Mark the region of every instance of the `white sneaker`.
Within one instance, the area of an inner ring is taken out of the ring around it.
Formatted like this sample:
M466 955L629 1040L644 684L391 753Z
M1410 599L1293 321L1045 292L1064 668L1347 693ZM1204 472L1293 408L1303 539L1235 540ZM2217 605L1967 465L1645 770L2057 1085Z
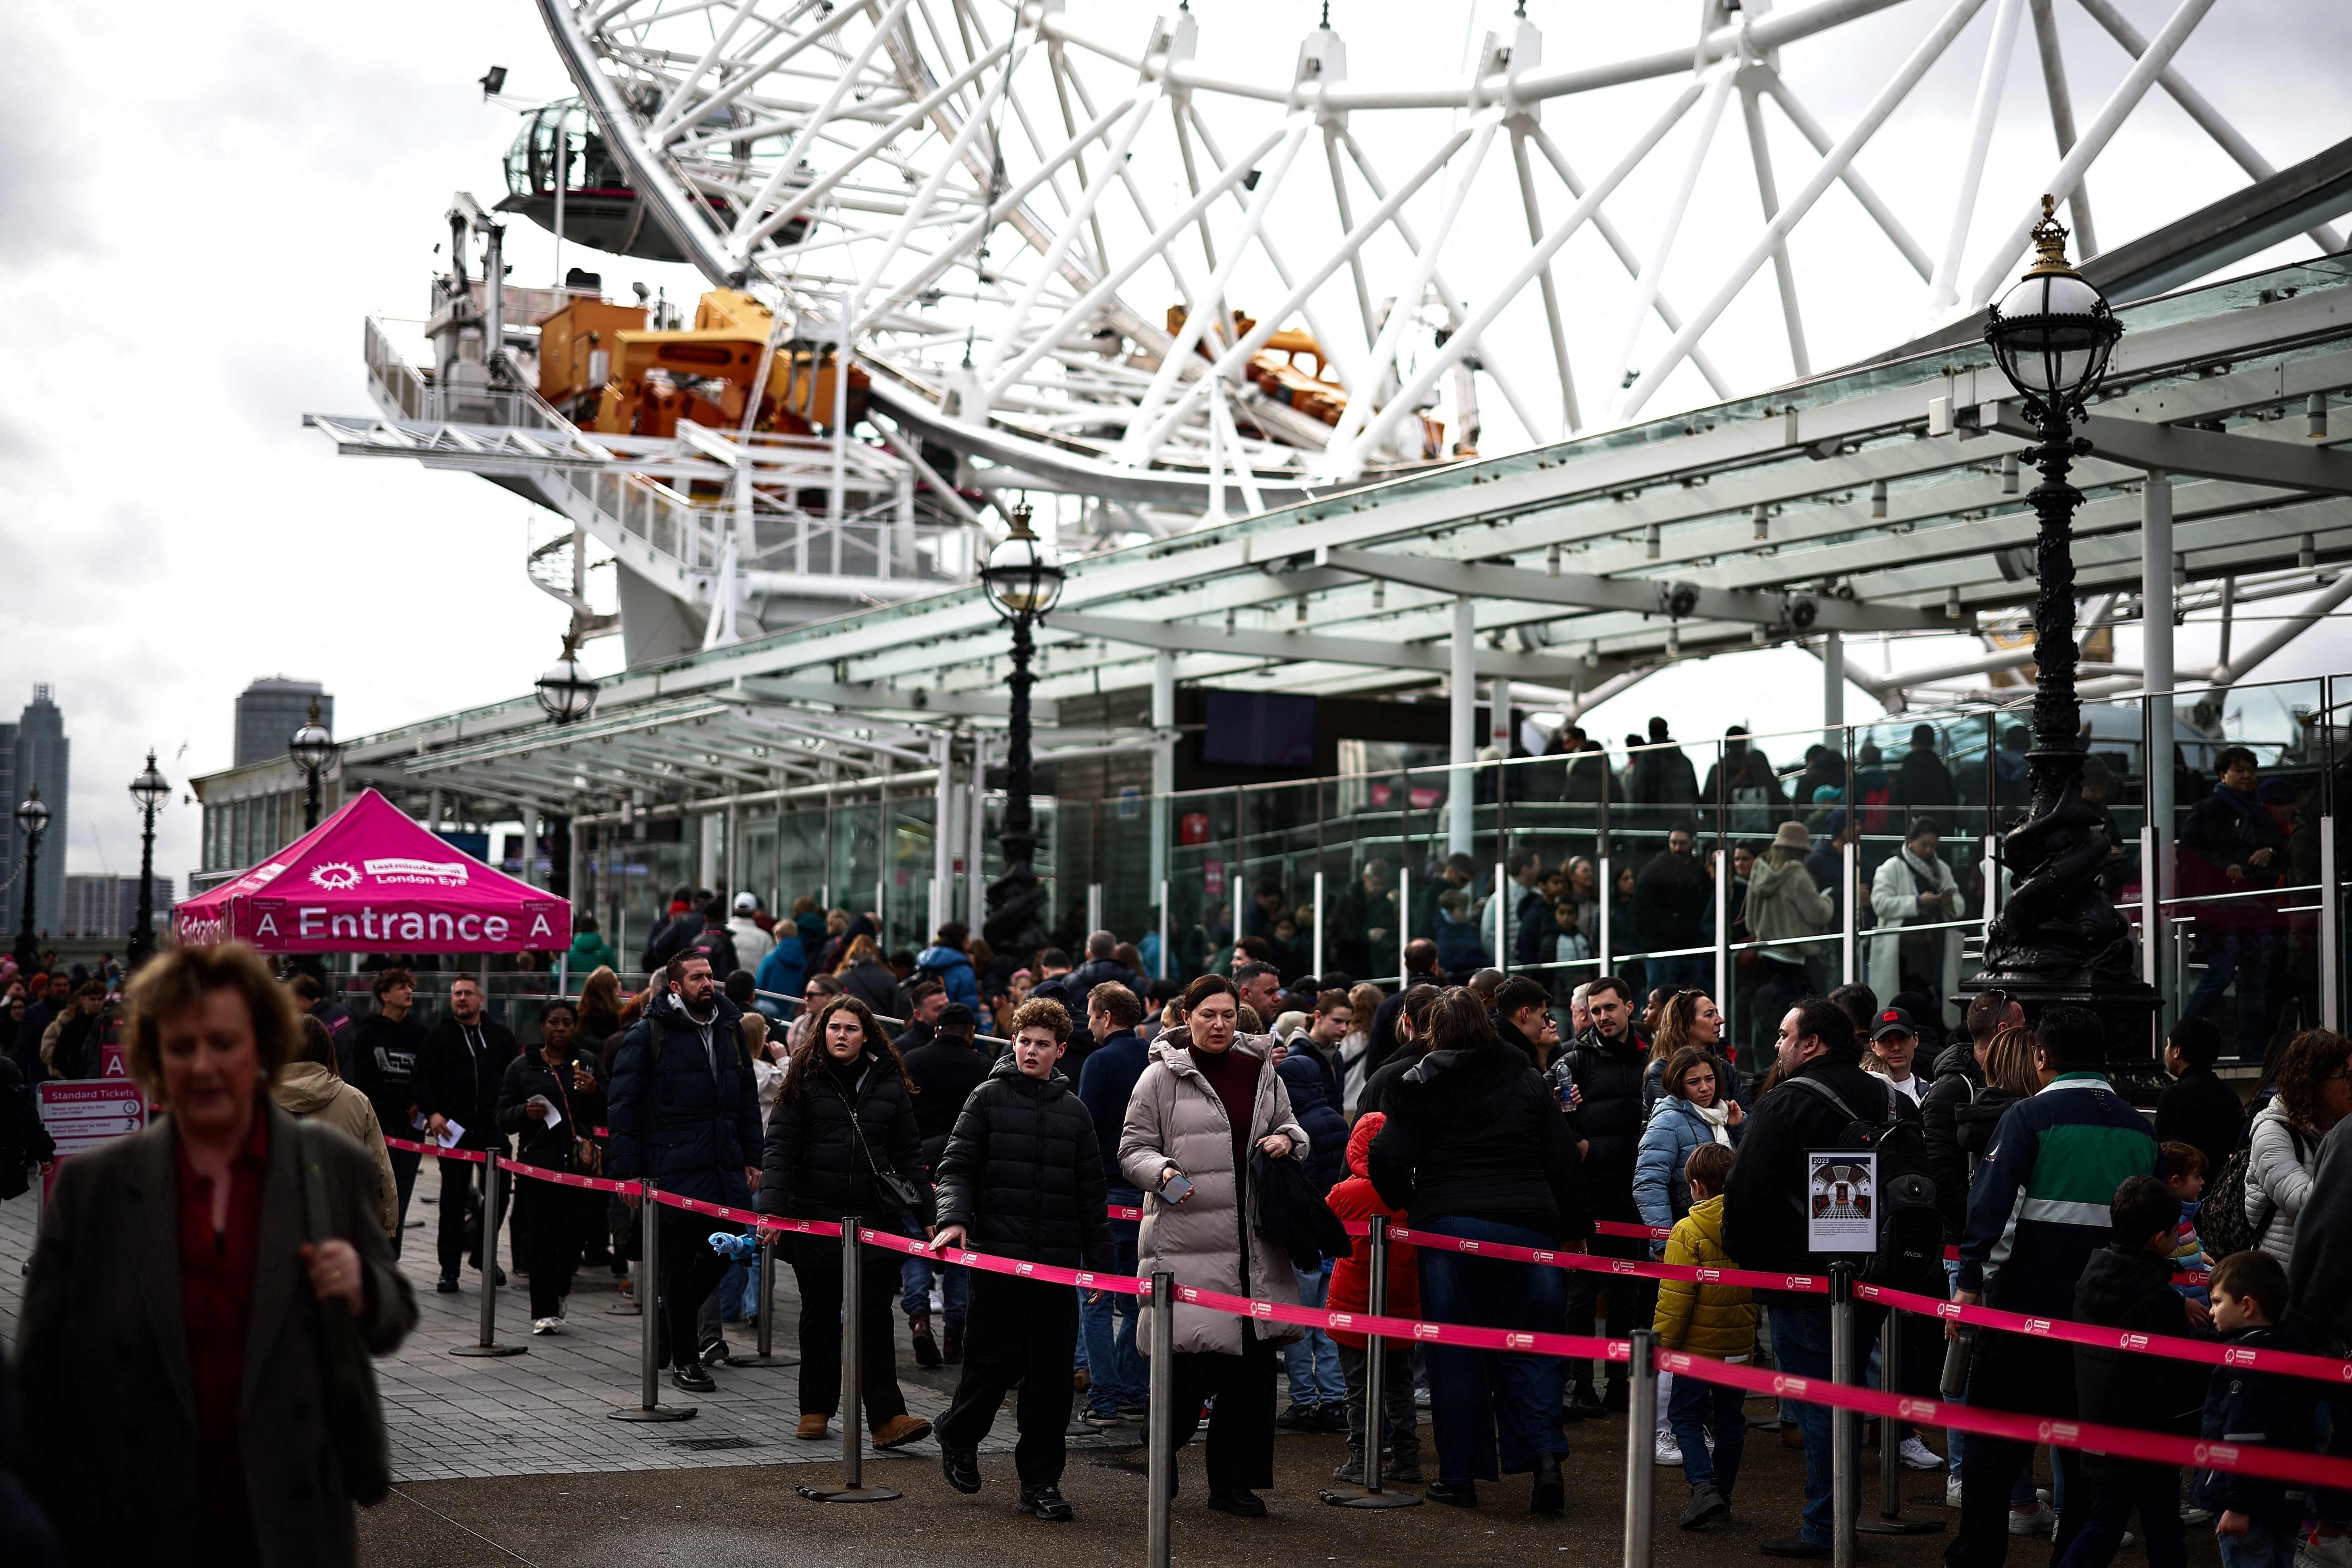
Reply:
M2054 1510L2046 1505L2038 1504L2032 1511L2021 1513L2011 1509L2008 1517L2008 1532L2014 1536L2049 1535L2058 1521Z
M1944 1506L1957 1510L1962 1506L1962 1481L1960 1473L1956 1468L1948 1475L1944 1496Z
M2192 1505L2184 1505L2180 1511L2180 1521L2184 1526L2200 1525L2211 1522L2213 1516L2210 1510Z
M2296 1558L2296 1568L2352 1568L2352 1535L2322 1536L2315 1534L2301 1544Z
M559 1324L555 1317L543 1317L532 1321L531 1332L535 1335L553 1334L558 1331Z
M1661 1467L1680 1467L1683 1463L1683 1455L1676 1440L1670 1436L1658 1437L1654 1446L1654 1463Z
M1924 1471L1943 1468L1946 1461L1930 1450L1916 1435L1906 1437L1900 1446L1899 1452L1901 1463L1906 1468Z
M2132 1531L2126 1531L2122 1533L2118 1542L2118 1549L2126 1549L2137 1543L2137 1538Z

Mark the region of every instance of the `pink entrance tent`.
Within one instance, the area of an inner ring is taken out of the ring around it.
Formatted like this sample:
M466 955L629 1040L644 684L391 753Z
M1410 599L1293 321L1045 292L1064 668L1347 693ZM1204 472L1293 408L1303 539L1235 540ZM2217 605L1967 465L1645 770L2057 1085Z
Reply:
M376 791L369 788L308 834L233 880L177 906L173 915L179 941L192 946L241 940L266 952L423 952L471 953L562 951L572 939L569 902L476 861L402 813Z

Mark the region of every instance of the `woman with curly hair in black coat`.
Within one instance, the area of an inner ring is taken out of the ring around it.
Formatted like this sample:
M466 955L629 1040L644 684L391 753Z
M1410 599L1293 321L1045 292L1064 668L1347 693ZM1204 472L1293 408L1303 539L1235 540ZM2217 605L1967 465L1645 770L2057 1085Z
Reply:
M908 1208L891 1195L885 1175L897 1175L919 1195L912 1218L929 1234L933 1196L924 1173L910 1082L888 1037L865 1002L843 994L826 1001L807 1037L793 1052L766 1129L759 1212L788 1217L839 1222L848 1215L877 1228L897 1231ZM837 1405L840 1381L842 1278L840 1245L830 1237L789 1235L786 1239L800 1296L801 1439L824 1439ZM908 1415L897 1381L891 1306L898 1294L898 1256L875 1247L861 1251L862 1405L876 1448L894 1448L929 1436L930 1423Z

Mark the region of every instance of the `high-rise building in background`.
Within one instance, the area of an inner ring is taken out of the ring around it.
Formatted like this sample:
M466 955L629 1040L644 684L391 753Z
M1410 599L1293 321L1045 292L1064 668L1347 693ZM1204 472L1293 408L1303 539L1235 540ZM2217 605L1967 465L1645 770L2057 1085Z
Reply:
M287 754L289 737L307 721L310 706L314 701L319 705L320 723L333 731L333 700L320 683L275 678L256 679L236 700L234 765L240 767Z
M139 879L135 875L76 874L66 877L62 922L51 934L59 939L126 942L137 921ZM159 874L153 880L153 916L160 925L173 903L173 879Z
M0 725L0 750L13 771L4 795L7 809L8 876L20 875L26 846L14 820L15 806L37 788L50 815L43 837L35 889L34 931L58 933L64 915L66 847L68 842L69 742L65 734L62 714L47 682L35 684L32 701L23 709L11 738L8 726ZM21 921L23 885L12 881L5 897L0 928L14 932Z

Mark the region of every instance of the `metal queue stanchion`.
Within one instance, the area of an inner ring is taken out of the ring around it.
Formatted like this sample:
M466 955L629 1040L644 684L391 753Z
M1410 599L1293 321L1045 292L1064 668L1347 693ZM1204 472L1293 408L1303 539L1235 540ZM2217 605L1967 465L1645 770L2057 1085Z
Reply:
M1657 1374L1654 1359L1655 1333L1647 1328L1631 1331L1630 1378L1627 1422L1625 1500L1623 1524L1623 1568L1650 1568L1654 1505L1654 1464L1650 1437L1655 1427L1657 1403Z
M1916 1536L1941 1533L1946 1527L1942 1521L1905 1521L1902 1510L1900 1446L1895 1436L1893 1417L1880 1417L1880 1480L1882 1495L1877 1519L1857 1522L1857 1531L1884 1535ZM1882 1389L1895 1393L1903 1371L1903 1313L1890 1309L1885 1315L1880 1343Z
M1172 1505L1176 1484L1175 1454L1172 1434L1174 1391L1172 1342L1175 1280L1171 1272L1161 1270L1151 1275L1149 1385L1147 1568L1169 1568L1171 1547Z
M775 1248L779 1238L776 1233L764 1227L753 1227L759 1249L757 1284L759 1310L755 1355L729 1357L728 1365L740 1368L770 1368L797 1365L799 1358L773 1353L773 1337Z
M501 1358L527 1353L527 1346L501 1344L496 1339L496 1305L498 1291L498 1235L503 1215L507 1173L499 1166L498 1151L486 1152L487 1182L483 1221L481 1289L478 1342L450 1348L450 1355L466 1358Z
M641 1405L611 1412L612 1419L638 1422L679 1421L696 1416L698 1406L661 1405L657 1364L662 1319L658 1279L659 1226L656 1215L656 1189L650 1176L639 1179L638 1219L641 1241L637 1295L641 1318Z
M1389 1509L1418 1506L1424 1500L1416 1493L1382 1490L1381 1452L1383 1433L1386 1345L1383 1336L1367 1331L1365 1352L1364 1434L1361 1490L1323 1489L1318 1495L1327 1504L1355 1509ZM1388 1216L1374 1215L1369 1219L1368 1315L1377 1318L1387 1312Z
M800 1484L793 1489L801 1497L820 1502L861 1503L900 1500L902 1494L888 1487L865 1485L862 1479L864 1435L861 1404L861 1379L863 1342L861 1249L858 1215L845 1214L842 1220L842 1308L839 1402L843 1476L841 1486L830 1488Z
M1832 1406L1832 1568L1854 1568L1858 1506L1856 1468L1859 1439L1859 1415L1854 1410L1842 1405ZM1856 1268L1850 1260L1833 1261L1830 1272L1830 1382L1847 1384L1854 1384L1853 1303Z

